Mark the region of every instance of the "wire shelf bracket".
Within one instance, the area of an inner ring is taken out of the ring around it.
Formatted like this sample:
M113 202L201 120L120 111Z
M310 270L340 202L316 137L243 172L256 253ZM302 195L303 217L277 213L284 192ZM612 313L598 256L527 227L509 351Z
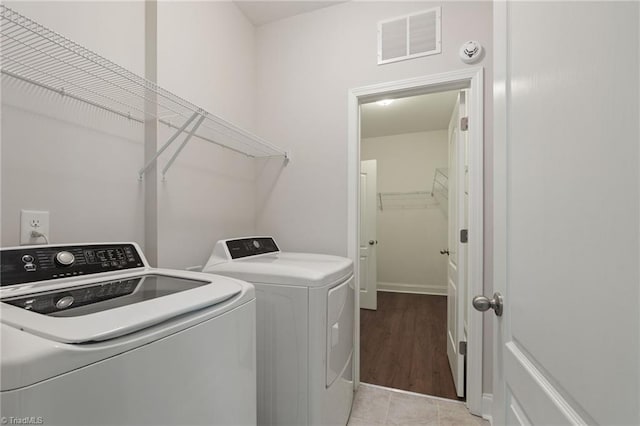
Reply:
M283 158L286 165L291 157L287 151L199 107L177 95L138 75L5 6L0 4L0 71L3 77L9 77L87 104L141 124L154 119L177 130L151 161L156 161L159 156L181 133L188 132L186 138L168 163L169 168L189 140L194 137L251 158ZM150 166L150 161L139 171L139 177L143 176ZM197 119L196 125L187 132L187 127ZM174 122L185 122L181 127ZM169 169L166 165L163 174Z
M431 196L433 197L437 194L442 195L445 199L448 198L448 168L435 168L434 176L431 191Z
M195 133L205 119L205 115L202 111L201 113L195 113L178 129L144 166L144 167L140 169L138 179L142 180L144 175L147 171L155 162L160 155L175 141L198 116L200 117L194 126L190 130L182 143L164 167L162 171L162 177L163 181L166 180L166 173L180 153Z
M162 171L162 177L164 181L165 179L166 173L180 153L189 141L200 126L205 118L203 114L193 127L185 138L185 139L170 159L165 166Z

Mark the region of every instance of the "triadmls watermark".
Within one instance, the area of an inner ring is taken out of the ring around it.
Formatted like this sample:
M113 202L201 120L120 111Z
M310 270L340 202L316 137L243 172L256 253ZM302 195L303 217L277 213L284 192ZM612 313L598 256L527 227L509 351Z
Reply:
M10 416L6 417L2 416L4 417L0 417L0 423L3 425L40 425L44 424L44 418L41 416L32 416L16 417Z

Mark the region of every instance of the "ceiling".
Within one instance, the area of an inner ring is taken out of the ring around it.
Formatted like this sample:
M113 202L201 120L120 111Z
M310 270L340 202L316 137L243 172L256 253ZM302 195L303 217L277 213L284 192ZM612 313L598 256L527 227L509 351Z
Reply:
M452 91L395 99L389 105L383 106L375 102L361 105L361 138L386 136L405 133L411 133L447 129L456 100L458 91Z
M319 1L307 0L285 1L271 1L267 0L259 1L235 0L235 2L238 7L254 26L258 26L300 14L312 11L345 2L347 0Z

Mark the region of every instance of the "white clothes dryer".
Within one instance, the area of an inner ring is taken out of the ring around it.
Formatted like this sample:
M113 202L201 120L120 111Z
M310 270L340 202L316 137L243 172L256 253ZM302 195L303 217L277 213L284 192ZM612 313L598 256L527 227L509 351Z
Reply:
M0 366L2 377L0 398L3 423L12 424L24 423L54 425L256 425L255 296L253 285L232 278L192 272L151 268L136 243L110 243L16 247L1 250L0 324L1 330Z
M353 264L350 259L329 255L281 252L272 237L252 237L218 241L203 271L227 276L247 281L256 286L257 322L258 425L345 425L349 418L353 397L353 378L352 365L354 330L354 291Z

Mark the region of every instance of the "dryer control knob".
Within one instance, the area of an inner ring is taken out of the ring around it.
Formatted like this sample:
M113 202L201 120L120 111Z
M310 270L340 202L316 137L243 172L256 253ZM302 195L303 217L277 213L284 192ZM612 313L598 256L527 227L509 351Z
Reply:
M66 251L62 251L57 253L55 257L55 261L58 265L63 266L70 266L74 263L75 259L75 256L70 252Z

